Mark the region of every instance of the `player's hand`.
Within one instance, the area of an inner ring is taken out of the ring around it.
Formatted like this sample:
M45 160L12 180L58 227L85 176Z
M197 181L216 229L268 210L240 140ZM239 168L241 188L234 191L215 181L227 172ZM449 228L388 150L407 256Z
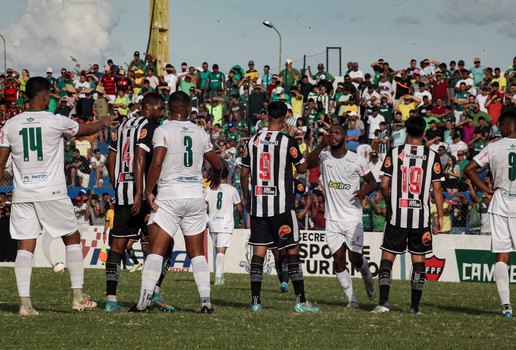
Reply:
M241 200L242 205L246 210L249 214L250 212L250 201L247 199L242 197Z
M102 119L105 128L106 127L110 127L110 126L114 127L118 126L119 122L118 119L117 121L118 116L109 116Z
M133 205L132 205L131 209L131 213L132 215L136 215L140 213L142 204L142 193L137 192L134 197Z
M220 184L220 178L217 178L213 177L210 182L210 189L215 190L217 190L219 188Z
M158 210L159 206L154 203L155 199L155 197L153 193L152 192L148 193L146 191L146 196L147 202L153 211L155 212Z
M443 217L439 217L434 223L434 227L433 234L436 235L442 233L443 225Z
M294 137L296 135L297 131L297 127L292 125L287 125L287 129L290 136Z
M299 219L303 219L305 217L306 213L305 209L300 211L296 213L296 218Z
M358 190L353 193L353 194L362 201L363 200L367 197L367 195L364 191L360 190Z

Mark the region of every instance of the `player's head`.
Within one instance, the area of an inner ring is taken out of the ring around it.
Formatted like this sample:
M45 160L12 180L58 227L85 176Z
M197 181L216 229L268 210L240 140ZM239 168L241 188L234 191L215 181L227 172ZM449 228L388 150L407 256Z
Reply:
M31 103L37 102L40 103L46 103L47 108L50 100L50 82L46 78L40 77L32 77L27 81L26 88L26 93L27 97Z
M273 119L277 120L285 118L286 115L288 111L288 109L285 103L279 101L275 101L270 103L267 108L269 117Z
M180 117L183 119L187 119L189 115L190 109L190 97L185 93L181 91L176 91L170 95L169 102L169 111L170 117L174 118Z
M507 111L503 113L502 113L498 120L498 127L503 137L509 137L513 134L516 134L516 112L512 111Z
M423 117L415 116L417 117L412 117L408 119L405 123L405 125L406 131L408 135L414 138L420 138L423 136L426 126L426 122Z
M152 119L157 119L161 118L164 114L165 110L165 103L163 98L158 94L154 92L151 92L146 94L143 98L141 103L142 107L142 114L146 117Z
M227 180L227 179L229 175L229 170L227 166L228 165L223 165L221 173L221 179L226 180Z
M338 149L345 146L346 128L341 124L334 124L330 126L329 135L329 144L332 149Z

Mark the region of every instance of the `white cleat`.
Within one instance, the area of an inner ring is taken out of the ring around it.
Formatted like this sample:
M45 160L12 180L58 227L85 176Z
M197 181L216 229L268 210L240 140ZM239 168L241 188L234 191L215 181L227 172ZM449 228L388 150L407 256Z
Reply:
M350 300L346 306L346 308L353 309L357 309L359 308L359 304L358 301L354 300Z
M388 312L390 311L388 303L383 305L379 305L375 306L375 308L370 313L377 314Z
M34 316L39 315L39 312L35 310L32 306L20 306L20 308L18 314L21 316Z

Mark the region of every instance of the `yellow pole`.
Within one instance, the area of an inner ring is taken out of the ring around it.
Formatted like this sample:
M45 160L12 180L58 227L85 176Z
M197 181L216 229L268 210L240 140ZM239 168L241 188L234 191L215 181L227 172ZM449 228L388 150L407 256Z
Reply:
M157 59L157 69L159 75L163 75L165 65L170 61L169 54L169 0L150 0L150 28L147 52Z

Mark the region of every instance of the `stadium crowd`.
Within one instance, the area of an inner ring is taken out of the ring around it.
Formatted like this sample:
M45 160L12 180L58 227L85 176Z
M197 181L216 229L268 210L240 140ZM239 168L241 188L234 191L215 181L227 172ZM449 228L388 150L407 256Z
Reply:
M217 64L203 62L200 68L183 63L178 69L168 63L164 68L165 74L159 76L156 60L152 55L136 51L128 67L124 69L109 59L101 71L99 64L94 64L88 69L74 73L63 67L55 78L53 68L46 69L46 77L51 84L52 94L49 110L86 124L110 115L118 115L122 120L139 114L140 102L146 93L156 91L167 100L169 95L177 90L186 92L191 98L191 119L209 134L219 155L230 167L230 183L240 189L240 163L243 146L250 135L268 128L267 104L272 101L284 101L288 108L288 123L297 127L296 138L305 157L315 147L332 123L344 124L347 129L347 148L363 157L369 162L376 181L380 182L380 170L388 149L405 143L404 121L413 116L423 116L427 122L426 145L438 152L446 177L446 192L444 232L457 233L488 234L490 229L486 214L490 198L481 195L464 176L464 170L469 161L489 143L500 138L496 123L503 110L516 110L516 56L508 69L482 65L481 58L475 57L469 69L463 60L445 63L427 59L420 61L410 60L407 68L393 68L382 59L372 62L365 73L357 62L348 62L345 76L336 78L319 63L315 73L310 66L300 71L293 67L290 59L286 60L284 69L275 75L267 64L259 72L251 59L246 69L236 64L224 75ZM65 143L65 171L68 187L83 188L74 199L77 217L85 224L109 226L109 210L113 204L111 185L107 182L106 155L112 136L109 131L89 137L67 139ZM307 174L296 176L310 189L310 196L298 197L297 211L300 227L310 229L324 229L325 198L319 169L315 168ZM31 74L26 68L19 72L10 68L0 78L0 127L8 119L28 108L24 88ZM362 202L364 230L369 231L382 231L385 224L386 204L379 190ZM0 193L0 221L9 215L8 193ZM491 185L491 177L487 170L483 168L478 175ZM207 187L210 170L207 165L204 173ZM1 185L10 186L10 178L4 178ZM235 216L237 228L245 224Z

